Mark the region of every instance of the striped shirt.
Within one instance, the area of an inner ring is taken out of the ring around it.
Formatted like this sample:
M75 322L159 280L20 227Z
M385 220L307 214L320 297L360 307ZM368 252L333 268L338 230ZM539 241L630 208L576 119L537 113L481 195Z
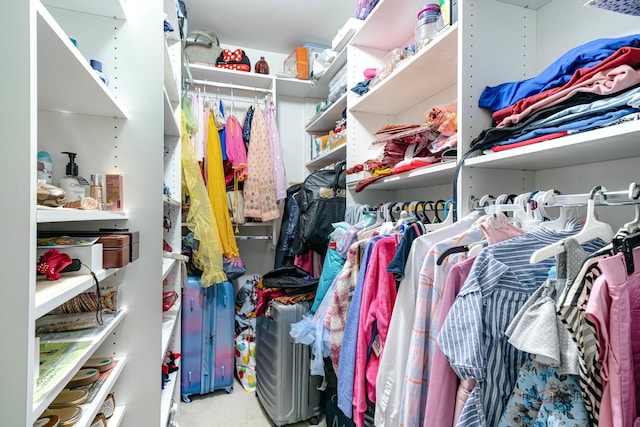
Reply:
M548 271L555 263L555 258L550 258L534 265L529 263L530 256L536 250L574 234L579 230L557 231L540 226L519 237L487 247L477 256L468 278L443 324L438 343L457 375L462 379L477 379L477 384L465 404L457 426L496 426L517 379L518 371L525 361L527 354L510 345L504 332L517 313L535 290L547 279ZM593 252L603 245L590 242L582 247L589 252Z
M430 383L430 375L436 340L440 325L439 321L446 278L452 267L461 260L466 258L466 255L450 255L444 258L441 265L436 265L441 253L452 247L471 244L485 238L490 245L521 235L524 231L512 225L505 214L498 216L485 216L474 222L473 226L456 236L433 245L424 258L420 272L419 286L416 297L416 306L410 340L400 414L400 426L421 426L430 422L424 420L424 414Z

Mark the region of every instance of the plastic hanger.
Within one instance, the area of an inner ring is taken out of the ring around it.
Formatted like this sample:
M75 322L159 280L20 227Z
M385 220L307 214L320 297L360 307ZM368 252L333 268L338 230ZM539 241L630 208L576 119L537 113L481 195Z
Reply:
M453 202L448 205L448 212L445 219L439 223L426 224L424 225L425 231L433 231L453 224ZM444 205L447 202L442 201Z
M543 224L544 227L554 230L564 230L567 224L567 220L575 215L570 213L575 213L575 207L564 205L560 207L559 216L553 220L545 221ZM548 205L554 195L561 195L560 191L553 189L551 189L544 193L540 201L541 206Z
M598 193L601 193L607 190L601 186L595 186L591 192L587 204L587 214L585 223L581 231L571 237L576 240L581 244L597 238L606 241L611 241L614 235L613 231L610 225L597 219L595 213L595 199ZM552 244L537 250L533 253L530 259L530 263L534 264L564 252L564 240Z
M630 232L638 231L638 226L640 222L640 204L635 204L635 215L634 219L630 222L624 224L624 228ZM637 201L640 197L640 185L634 182L630 184L628 192L628 196L630 200L634 200Z

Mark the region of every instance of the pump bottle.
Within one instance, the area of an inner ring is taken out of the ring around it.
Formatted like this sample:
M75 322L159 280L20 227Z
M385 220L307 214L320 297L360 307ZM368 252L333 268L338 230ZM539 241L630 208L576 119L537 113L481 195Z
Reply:
M67 200L69 202L77 201L86 197L86 191L89 186L89 182L78 174L78 166L75 162L76 153L68 152L62 152L63 154L67 154L69 157L69 162L66 166L66 176L62 178L58 181L59 187L65 191Z

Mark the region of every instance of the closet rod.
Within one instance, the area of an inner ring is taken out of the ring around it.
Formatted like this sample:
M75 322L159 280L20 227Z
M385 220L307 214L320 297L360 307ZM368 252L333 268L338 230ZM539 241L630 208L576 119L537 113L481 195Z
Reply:
M272 240L272 236L256 235L235 235L236 239L241 240Z
M224 83L212 81L202 80L194 80L190 83L198 85L203 85L221 88L226 88L239 90L243 90L251 92L258 92L271 94L274 91L271 89L267 89L248 86L232 84L230 83Z
M601 193L601 195L596 195L599 199L596 205L613 205L636 204L640 203L640 200L629 198L629 191L606 191ZM590 194L586 193L584 194L552 195L549 203L545 203L544 207L551 207L574 206L586 205L588 200L589 200Z

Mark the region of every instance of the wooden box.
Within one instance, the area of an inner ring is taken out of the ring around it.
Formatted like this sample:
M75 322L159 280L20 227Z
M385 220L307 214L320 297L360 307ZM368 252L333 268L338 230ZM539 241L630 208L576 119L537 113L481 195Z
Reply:
M130 255L130 239L129 235L121 234L112 234L110 235L103 235L98 239L98 243L102 243L103 247L103 268L115 268L122 267L129 263Z

